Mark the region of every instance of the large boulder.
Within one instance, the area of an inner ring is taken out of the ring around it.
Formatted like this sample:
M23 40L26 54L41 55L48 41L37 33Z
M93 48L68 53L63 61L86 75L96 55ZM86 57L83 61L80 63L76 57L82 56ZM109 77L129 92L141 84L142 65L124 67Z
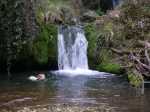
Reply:
M48 13L44 16L44 20L46 23L59 24L75 24L76 22L75 16L74 15L72 11L69 10L71 9L65 8L61 8L54 11L52 11L46 12Z

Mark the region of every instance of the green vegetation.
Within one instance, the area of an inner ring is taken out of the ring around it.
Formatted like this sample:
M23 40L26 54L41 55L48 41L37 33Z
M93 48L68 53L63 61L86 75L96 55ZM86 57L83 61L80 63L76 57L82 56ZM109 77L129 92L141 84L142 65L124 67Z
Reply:
M119 74L123 73L123 70L119 64L111 63L101 63L101 64L97 66L97 70L98 70L102 72L106 72L115 74Z
M23 1L18 0L10 1L6 0L4 1L0 1L0 36L1 34L0 39L0 62L5 62L3 63L7 65L7 71L9 76L12 61L15 60L16 60L16 56L18 55L22 48L23 44L24 43L22 38L25 36L25 32L24 31L25 29L23 25L24 24L23 17L23 10L22 5L23 7Z
M143 81L142 77L140 77L140 75L130 72L128 74L128 79L131 85L135 86L133 87L138 87L142 85Z
M105 13L101 10L103 9L99 8L96 10L96 13L100 16L104 15Z
M110 44L109 46L112 37L113 35L112 36L113 30L112 32L113 28L112 25L113 27L113 25L111 21L107 22L103 23L104 24L100 26L102 27L97 27L94 23L90 23L86 24L85 29L85 34L89 43L88 48L88 54L89 62L90 66L94 68L95 67L101 63L107 63L111 62L113 57L112 52L108 49L110 49Z
M98 31L97 33L96 27L92 24L88 24L86 25L84 31L85 29L85 34L88 41L89 42L88 47L88 57L92 59L93 58L94 58L96 46L97 42L96 44L97 39Z
M41 27L40 32L38 36L33 43L33 52L32 50L34 57L34 59L39 63L43 64L48 63L48 59L51 58L53 58L53 60L57 60L55 59L56 57L56 52L57 46L56 48L57 42L57 27L55 25L49 24L45 24L43 23L40 27L40 29Z

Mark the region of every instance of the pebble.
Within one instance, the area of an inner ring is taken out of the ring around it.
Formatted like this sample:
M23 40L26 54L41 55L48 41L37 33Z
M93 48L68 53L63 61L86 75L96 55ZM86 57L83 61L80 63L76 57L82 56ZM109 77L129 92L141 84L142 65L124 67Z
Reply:
M97 107L93 107L79 106L62 105L60 105L60 104L58 105L51 105L44 107L42 106L38 107L40 106L31 107L27 107L21 108L15 111L16 112L115 112L115 109L111 107L103 105ZM1 111L4 112L15 112L13 111Z

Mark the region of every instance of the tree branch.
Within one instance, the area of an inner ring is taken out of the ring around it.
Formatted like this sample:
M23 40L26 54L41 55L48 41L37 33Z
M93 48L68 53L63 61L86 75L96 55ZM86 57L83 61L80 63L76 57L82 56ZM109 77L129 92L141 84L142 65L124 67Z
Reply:
M145 55L148 62L149 68L150 66L150 59L147 48L145 46Z
M134 57L133 53L131 53L132 59L136 61L137 62L146 69L150 71L150 66L147 65L141 62L140 59L138 59L135 55Z

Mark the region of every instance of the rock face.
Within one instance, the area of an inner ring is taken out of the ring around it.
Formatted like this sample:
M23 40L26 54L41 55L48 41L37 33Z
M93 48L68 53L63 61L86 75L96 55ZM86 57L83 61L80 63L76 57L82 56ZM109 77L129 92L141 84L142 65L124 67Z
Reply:
M75 16L71 10L67 8L60 8L62 9L55 10L57 11L49 12L44 16L44 20L46 23L59 24L75 24L76 22Z
M110 18L119 18L120 16L120 12L121 14L120 10L114 10L112 11L108 11L107 14Z

